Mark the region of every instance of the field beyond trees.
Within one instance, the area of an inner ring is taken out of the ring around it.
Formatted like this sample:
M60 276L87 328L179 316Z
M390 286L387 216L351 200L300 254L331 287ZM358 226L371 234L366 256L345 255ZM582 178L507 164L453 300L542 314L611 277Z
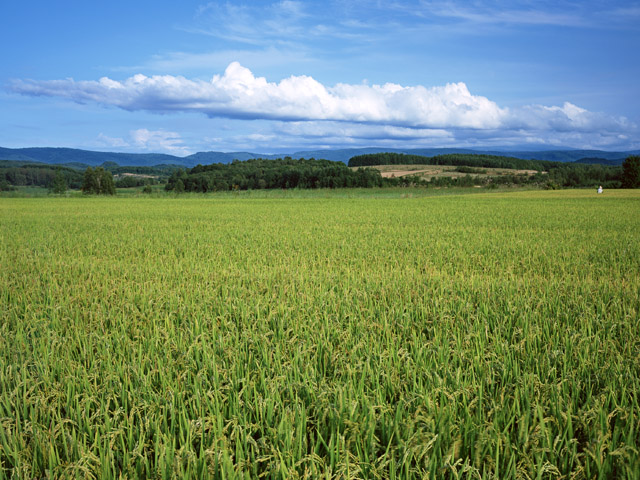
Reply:
M640 469L640 214L640 190L607 190L600 196L592 189L430 196L415 198L367 197L346 198L343 191L324 197L256 198L234 194L153 198L2 198L0 204L0 478L518 478L633 478Z
M523 170L500 168L483 168L460 166L436 165L422 165L418 164L408 165L378 165L371 167L379 171L383 178L396 178L410 175L418 177L425 180L429 180L435 177L445 177L458 178L467 175L480 176L491 176L512 175L526 176L535 175L539 171L531 170ZM362 167L349 167L353 170Z

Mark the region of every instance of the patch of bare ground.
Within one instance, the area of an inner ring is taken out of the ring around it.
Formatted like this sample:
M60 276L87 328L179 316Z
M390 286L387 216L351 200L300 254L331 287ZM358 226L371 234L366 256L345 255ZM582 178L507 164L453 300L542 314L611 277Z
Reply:
M135 173L121 173L117 175L116 174L115 178L130 177L143 178L147 178L154 179L158 178L158 175L141 174Z
M429 179L435 177L451 177L455 178L467 175L466 173L457 171L457 167L448 165L380 165L369 167L379 170L383 178L396 178L411 175L417 175L425 179ZM512 175L533 175L539 172L535 170L520 170L501 168L492 168L478 167L476 168L483 173L469 173L468 175L475 176L489 176ZM357 170L357 167L351 169ZM541 172L545 174L548 172Z

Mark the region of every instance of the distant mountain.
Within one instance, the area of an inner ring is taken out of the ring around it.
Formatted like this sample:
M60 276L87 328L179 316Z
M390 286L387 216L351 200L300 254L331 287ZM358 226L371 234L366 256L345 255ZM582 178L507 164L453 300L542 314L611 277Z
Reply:
M620 159L607 159L599 157L587 157L576 160L574 163L589 164L596 164L608 166L618 166L622 163Z
M0 160L6 160L26 162L36 162L50 164L58 164L76 167L97 166L107 163L113 163L123 166L153 166L162 164L179 165L185 167L192 167L198 164L229 163L235 159L244 160L255 158L280 158L285 155L269 155L244 152L201 152L185 157L181 157L165 154L142 154L92 151L67 148L30 148L12 149L0 147Z
M368 148L356 148L328 150L319 150L301 151L288 155L294 158L309 158L324 159L348 163L349 159L358 155L379 153L386 152L401 153L427 156L431 156L452 153L487 153L478 151L466 149L444 148L422 149L404 149L384 148L370 147ZM500 154L505 156L505 153Z
M228 153L218 152L200 152L183 158L183 160L187 160L192 167L198 164L205 165L215 163L230 163L234 160L241 160L241 161L258 158L269 159L281 158L287 154L279 155L258 154L246 152L232 152Z
M347 162L352 156L375 153L388 152L401 153L431 157L437 155L451 154L455 153L506 156L529 160L543 160L565 162L574 162L586 158L592 159L599 158L603 160L605 165L621 165L627 156L640 154L640 150L623 152L612 152L597 150L557 150L535 151L515 151L500 149L489 150L483 149L443 148L415 149L367 148L357 149L322 150L310 151L301 151L291 155L292 157L317 158Z
M120 165L151 166L161 164L169 164L173 163L183 165L182 158L164 154L141 154L106 152L100 152L66 148L32 148L10 149L0 147L0 159L5 160L15 160L40 162L50 164L84 164L94 166L100 165L105 162L113 162Z
M164 164L182 166L188 169L198 164L229 163L235 159L244 160L255 158L273 159L288 156L295 158L311 158L347 162L353 156L371 153L390 152L429 156L455 153L499 155L527 159L559 161L563 162L600 163L611 165L620 165L627 156L640 154L640 150L625 152L610 152L598 150L558 150L536 151L511 151L497 148L492 150L484 149L435 148L421 149L361 148L320 150L308 150L285 154L264 154L245 152L201 152L185 157L181 157L165 154L144 154L91 151L67 148L28 148L12 149L0 147L0 160L6 160L66 165L80 168L87 165L95 167L109 161L122 166L152 166Z

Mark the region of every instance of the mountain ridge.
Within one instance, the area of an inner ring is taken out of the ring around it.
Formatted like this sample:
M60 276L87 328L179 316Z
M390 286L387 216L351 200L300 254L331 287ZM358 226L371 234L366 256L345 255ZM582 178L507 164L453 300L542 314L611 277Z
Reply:
M360 148L313 150L303 150L292 153L272 154L264 154L249 152L200 152L184 157L158 153L141 153L105 152L59 147L31 147L15 149L0 147L0 160L9 160L53 164L56 165L79 164L91 166L97 166L107 162L113 162L123 166L153 166L163 164L178 165L189 169L199 164L229 163L235 160L248 160L254 158L272 159L285 157L298 158L314 158L346 162L353 156L371 153L389 152L428 156L457 153L507 156L524 159L572 162L589 159L590 163L595 163L601 158L602 164L621 165L627 156L640 154L640 150L617 152L613 151L565 149L532 151L512 150L505 150L499 147L490 149L474 148L425 148L411 149L368 147Z

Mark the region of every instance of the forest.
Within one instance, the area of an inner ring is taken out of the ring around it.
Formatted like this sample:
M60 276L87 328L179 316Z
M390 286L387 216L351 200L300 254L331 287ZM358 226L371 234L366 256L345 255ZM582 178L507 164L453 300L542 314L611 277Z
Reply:
M363 168L353 171L345 163L326 160L306 159L295 160L289 157L282 159L253 159L245 161L235 160L229 164L198 165L188 171L180 170L173 173L167 182L166 190L180 192L184 191L197 192L260 189L287 189L296 188L305 189L359 187L381 187L389 184L376 169Z
M434 178L429 182L441 186L453 185L458 186L472 185L519 184L533 184L549 188L562 188L590 187L600 185L606 188L620 188L625 186L624 167L568 162L558 162L535 160L525 160L516 158L491 155L465 154L451 154L428 157L395 153L379 153L355 156L350 159L349 167L358 167L384 165L449 165L462 167L483 168L499 168L538 171L536 175L509 175L497 177L482 177ZM629 157L624 163L628 163L638 157Z
M49 188L53 185L57 175L63 178L65 183L69 188L76 189L81 188L83 177L82 171L68 167L56 166L45 164L26 164L22 165L17 162L4 161L0 161L0 191L7 190L11 190L17 186L37 186Z
M152 184L165 184L166 191L181 192L202 192L240 190L397 187L465 187L478 186L493 188L503 185L526 185L545 189L594 187L600 185L606 188L636 188L640 186L640 156L629 156L621 167L577 162L560 162L529 160L491 155L467 154L451 154L428 157L395 153L378 153L352 157L347 165L338 161L293 158L236 160L228 164L219 163L201 165L185 170L176 165L140 166L121 166L108 161L98 167L102 174L112 176L116 188L148 188ZM68 189L95 192L92 186L87 187L87 171L80 170L87 165L66 166L6 161L0 161L0 191L12 190L18 187L46 187L53 193L63 193ZM375 167L382 165L433 165L454 166L461 176L435 176L429 179L414 175L384 178ZM499 168L513 170L513 174L492 175L488 168ZM527 174L516 170L529 170L537 173Z
M64 184L65 187L73 190L82 189L86 169L91 168L81 163L70 163L63 165L53 165L42 163L31 163L18 161L0 160L0 191L12 190L18 187L42 187L55 190L57 185ZM170 174L181 167L174 165L138 166L121 166L113 162L105 162L98 167L114 176L115 188L127 188L144 186L150 184L165 183Z
M431 157L390 152L384 152L382 153L365 154L352 157L348 163L349 167L371 166L382 165L441 165L464 166L492 168L502 168L536 170L540 171L547 170L551 164L561 164L564 162L555 162L536 160L527 160L504 156L476 154L447 154L432 156Z

